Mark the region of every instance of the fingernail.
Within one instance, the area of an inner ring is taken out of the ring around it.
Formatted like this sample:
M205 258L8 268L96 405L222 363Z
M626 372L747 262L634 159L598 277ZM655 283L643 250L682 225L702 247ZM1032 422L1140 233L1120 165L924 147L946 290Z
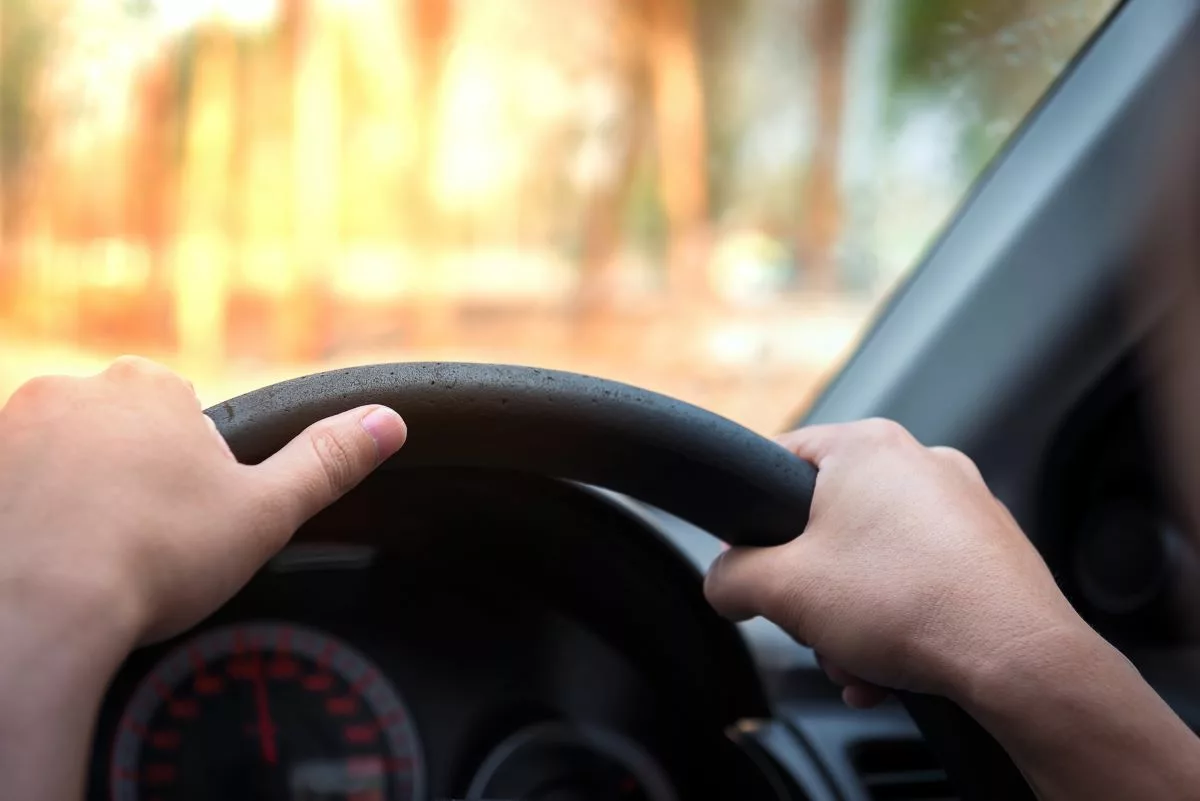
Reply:
M361 418L360 423L363 428L375 441L378 461L382 462L397 452L405 442L407 432L405 423L398 413L387 407L379 406L369 412Z

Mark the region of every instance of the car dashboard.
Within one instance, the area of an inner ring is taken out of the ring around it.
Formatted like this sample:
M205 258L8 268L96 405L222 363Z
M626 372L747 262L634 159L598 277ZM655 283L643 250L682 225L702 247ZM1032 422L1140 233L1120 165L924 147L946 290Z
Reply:
M384 469L314 520L231 601L197 629L134 653L114 680L100 714L89 786L92 799L251 798L358 799L744 799L848 801L955 797L903 708L892 702L870 711L848 710L810 652L765 620L730 625L703 601L702 572L723 547L708 534L670 515L613 493L562 481L498 470ZM1194 582L1188 539L1168 485L1136 361L1120 363L1067 413L1043 456L1032 517L1022 520L1069 598L1092 625L1126 652L1151 683L1194 728L1200 723L1194 620L1181 613L1181 589Z
M140 799L202 798L407 799L557 799L802 798L790 773L743 732L770 716L761 680L736 628L717 617L703 601L700 573L640 517L607 495L576 485L516 473L383 470L314 520L229 603L193 631L134 653L114 679L98 720L89 798Z

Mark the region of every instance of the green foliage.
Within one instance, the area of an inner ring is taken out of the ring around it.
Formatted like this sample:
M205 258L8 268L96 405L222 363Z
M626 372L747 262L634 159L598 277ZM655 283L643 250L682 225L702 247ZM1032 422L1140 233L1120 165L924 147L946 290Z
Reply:
M743 26L753 0L693 0L697 52L701 59L701 79L704 90L707 157L707 187L712 207L723 208L735 177L731 159L736 144L744 134L744 122L731 112L724 101L729 100L732 91L728 77L733 71L732 61L740 56L736 47L737 36Z
M924 86L930 79L934 64L946 55L949 44L946 26L961 20L963 13L978 5L978 0L892 0L894 4L894 27L891 72L894 88L901 92Z
M901 93L926 90L939 83L938 67L946 62L953 52L963 48L969 41L990 37L1028 12L1026 3L1015 0L887 0L894 3L894 29L891 62L892 90Z
M51 37L52 27L42 11L41 4L27 0L0 0L0 157L6 179L13 167L20 163L35 135L34 102Z
M626 199L622 209L622 227L643 252L659 256L664 253L668 236L668 222L657 180L658 174L657 161L652 152L645 152L638 157L637 165L627 190Z

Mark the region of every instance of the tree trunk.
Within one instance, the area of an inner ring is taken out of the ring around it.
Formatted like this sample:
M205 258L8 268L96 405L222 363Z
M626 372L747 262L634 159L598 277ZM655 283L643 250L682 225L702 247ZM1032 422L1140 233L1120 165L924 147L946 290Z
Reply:
M669 228L668 279L671 290L691 295L705 290L703 249L708 210L706 133L703 90L697 46L693 0L645 0L647 16L647 50L655 116L660 185Z
M402 200L403 218L401 229L409 246L415 248L424 270L438 270L444 267L437 250L442 238L440 217L433 199L433 177L437 153L440 98L446 55L455 24L453 0L407 0L409 12L408 27L412 55L414 116L411 122L414 142L411 168L405 180ZM453 335L455 312L451 299L444 296L441 281L429 281L422 284L440 288L418 300L412 323L422 343L436 348L445 344Z
M431 183L437 148L439 98L446 52L454 22L452 0L408 0L410 16L408 26L412 56L414 101L414 117L411 122L414 134L413 165L410 175L404 205L408 211L409 233L421 245L434 238L436 217L431 199Z
M175 172L175 158L179 121L176 64L171 54L167 53L155 59L138 78L135 90L135 123L127 145L129 177L126 183L126 223L128 239L144 249L149 271L142 293L145 299L146 322L150 337L158 343L170 338L168 313L171 301L171 282L169 267L169 249L175 229L174 218L178 189Z
M615 267L620 244L622 203L626 200L630 182L639 160L644 157L643 138L651 129L646 120L651 104L643 78L646 41L647 10L629 2L616 1L618 20L615 31L617 57L615 66L616 80L634 96L627 113L632 117L622 127L623 139L609 145L621 148L620 160L612 179L590 189L583 208L582 248L577 303L583 316L603 313L614 301Z
M819 291L833 291L838 283L836 251L842 222L842 200L839 182L839 164L845 96L846 60L850 27L849 0L812 0L807 39L815 61L815 84L816 136L804 188L798 247L803 266L808 270L812 287Z
M228 198L235 129L235 101L238 58L236 42L231 31L216 26L197 30L194 76L185 125L181 187L178 259L174 272L175 329L180 356L186 369L209 372L217 371L224 362L230 259L228 230L229 218Z
M311 0L294 0L288 5L284 29L291 35L292 127L292 182L293 220L292 277L282 308L278 309L280 326L277 336L284 360L309 361L323 356L331 344L332 299L326 278L331 264L337 258L340 242L342 118L339 33L325 4Z

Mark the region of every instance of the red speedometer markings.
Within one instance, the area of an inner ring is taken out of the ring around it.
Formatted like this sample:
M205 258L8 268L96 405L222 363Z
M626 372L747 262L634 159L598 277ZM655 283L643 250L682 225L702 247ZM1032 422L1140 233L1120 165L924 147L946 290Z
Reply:
M316 662L318 670L323 671L329 668L333 658L337 651L337 646L334 641L328 640L317 659Z
M372 684L378 677L378 673L372 669L367 669L350 687L351 694L357 694Z
M145 766L142 771L142 779L145 783L158 785L165 784L169 784L175 781L177 773L175 766L168 763L153 763Z
M194 699L175 699L168 702L167 710L171 717L181 719L190 719L199 716L199 703Z
M252 621L206 631L171 652L145 674L137 693L124 710L108 773L115 798L134 793L145 801L160 801L193 783L191 754L210 748L242 761L252 761L269 772L283 770L297 748L294 723L302 723L320 733L321 747L312 757L342 762L349 774L361 777L345 788L347 800L383 801L386 787L420 793L424 779L417 738L409 716L387 675L356 649L322 632L288 624Z
M207 674L203 674L195 676L194 685L195 692L199 695L218 695L224 690L224 680L218 676Z
M226 673L232 678L242 680L248 680L256 678L261 668L258 660L247 657L237 657L229 660L226 666Z
M288 679L293 678L299 674L301 665L295 660L287 657L276 657L268 663L266 670L269 677L276 679Z
M217 695L224 689L224 682L220 677L208 673L205 659L199 648L193 647L188 649L188 656L195 675L193 682L194 691L199 695Z
M378 734L376 726L369 724L356 724L344 727L342 732L343 738L347 743L356 744L362 744L371 742L375 740Z
M385 771L385 767L384 760L376 756L365 756L363 757L352 757L347 759L345 765L347 774L353 777L377 776Z
M327 691L332 687L333 681L333 676L328 673L318 673L306 676L301 679L301 684L308 690L316 692L323 692Z
M325 699L325 709L330 715L339 716L346 716L353 715L357 708L357 697L352 695L348 696L338 696Z
M179 748L182 739L180 731L176 730L162 730L153 732L149 735L148 740L154 748L162 750L174 750Z

